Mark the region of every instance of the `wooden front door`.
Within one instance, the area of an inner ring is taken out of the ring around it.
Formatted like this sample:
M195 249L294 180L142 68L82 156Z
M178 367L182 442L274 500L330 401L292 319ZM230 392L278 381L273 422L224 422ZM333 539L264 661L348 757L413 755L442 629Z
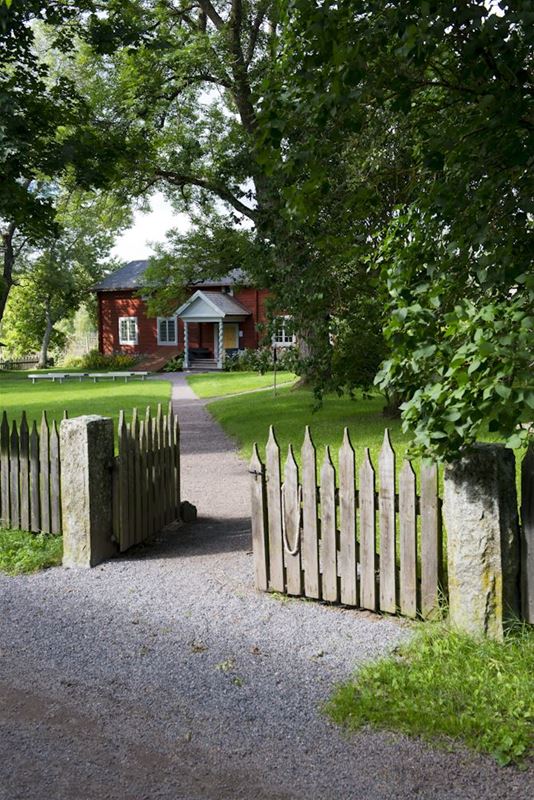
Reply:
M224 349L237 349L239 345L239 328L238 323L225 323L223 327L223 345Z

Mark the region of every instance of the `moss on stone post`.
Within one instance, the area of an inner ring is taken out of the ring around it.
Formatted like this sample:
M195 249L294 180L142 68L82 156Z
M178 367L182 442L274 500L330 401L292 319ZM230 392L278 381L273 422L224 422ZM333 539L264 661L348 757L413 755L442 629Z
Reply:
M450 623L458 629L474 635L486 635L500 640L507 621L519 616L520 606L519 583L520 546L515 471L515 458L512 451L498 444L477 444L460 459L446 467L444 487L444 518L447 536Z

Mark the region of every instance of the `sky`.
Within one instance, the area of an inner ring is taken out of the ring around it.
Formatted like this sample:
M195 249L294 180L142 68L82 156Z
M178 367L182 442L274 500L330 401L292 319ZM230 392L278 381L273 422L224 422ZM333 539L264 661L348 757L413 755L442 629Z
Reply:
M164 241L166 232L170 229L176 227L184 232L189 226L188 216L184 214L177 214L161 193L155 193L150 201L151 209L150 213L135 212L132 227L119 236L112 251L112 256L126 262L146 258L153 254L154 250L151 244Z

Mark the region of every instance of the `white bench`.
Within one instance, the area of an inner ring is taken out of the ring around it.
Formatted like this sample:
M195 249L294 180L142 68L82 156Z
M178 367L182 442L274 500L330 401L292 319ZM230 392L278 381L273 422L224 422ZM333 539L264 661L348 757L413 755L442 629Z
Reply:
M124 378L126 383L130 378L140 377L144 381L150 373L142 371L128 372L121 371L123 372L90 373L86 376L91 379L96 383L100 379L111 379L115 382L117 378Z
M50 380L53 382L59 381L61 383L67 379L77 379L80 383L85 379L92 379L95 383L100 379L111 379L115 382L117 378L124 378L126 383L130 378L140 377L144 381L150 373L146 371L122 371L120 372L86 373L33 373L28 375L28 379L32 380L33 385L37 380Z

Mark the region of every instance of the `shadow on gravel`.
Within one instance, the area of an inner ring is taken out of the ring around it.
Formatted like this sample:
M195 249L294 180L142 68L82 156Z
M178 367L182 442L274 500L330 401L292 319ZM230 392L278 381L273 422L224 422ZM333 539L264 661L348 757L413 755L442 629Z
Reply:
M166 530L156 536L152 541L133 547L119 557L124 561L132 561L158 559L182 559L211 554L217 554L235 552L252 552L250 518L245 517L222 522L214 519L206 518L199 518L196 523L187 524L182 526L171 526Z

